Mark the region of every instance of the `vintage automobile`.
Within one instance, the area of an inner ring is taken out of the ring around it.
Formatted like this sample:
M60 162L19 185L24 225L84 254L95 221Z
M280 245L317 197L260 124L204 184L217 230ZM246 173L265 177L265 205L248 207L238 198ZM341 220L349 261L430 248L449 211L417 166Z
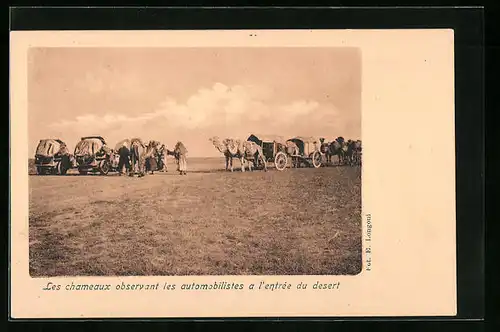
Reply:
M108 147L106 142L102 136L88 136L86 137L82 137L80 141L76 145L74 153L78 170L80 174L84 175L89 172L94 173L98 172L103 175L107 175L110 171L114 170L114 166L116 165L116 156L113 150Z
M312 137L302 137L298 136L290 139L287 141L293 142L298 148L298 152L291 156L294 164L298 166L298 168L301 164L305 164L317 168L321 167L322 163L322 155L320 149L320 141Z
M35 165L37 174L42 175L50 174L57 175L65 175L70 168L72 168L74 162L74 158L69 152L65 143L61 140L52 138L53 139L41 139L38 144L35 154Z

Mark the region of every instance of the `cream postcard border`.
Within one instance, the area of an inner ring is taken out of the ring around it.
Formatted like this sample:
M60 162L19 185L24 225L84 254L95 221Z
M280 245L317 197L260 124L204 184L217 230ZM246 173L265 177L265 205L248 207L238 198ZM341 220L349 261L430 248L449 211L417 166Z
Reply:
M454 30L436 29L416 30L313 30L139 31L55 31L11 32L11 283L11 318L169 317L386 316L456 315L456 301L454 82ZM29 47L360 47L362 59L362 124L363 158L362 182L363 238L366 238L366 214L370 215L372 227L371 258L371 271L364 270L356 276L244 276L31 278L29 274L28 187L27 138L27 53ZM56 284L77 283L109 283L115 285L123 282L152 283L204 283L217 281L240 282L244 284L286 282L294 284L291 290L187 291L121 291L97 292L45 291L41 290L49 281ZM341 282L338 290L313 290L311 286L318 281L324 283ZM301 282L309 283L308 290L296 290L295 285Z

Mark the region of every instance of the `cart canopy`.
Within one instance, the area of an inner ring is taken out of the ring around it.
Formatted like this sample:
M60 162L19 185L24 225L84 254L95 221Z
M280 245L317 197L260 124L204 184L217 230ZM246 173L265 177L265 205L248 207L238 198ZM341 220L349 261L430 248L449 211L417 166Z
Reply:
M103 148L104 144L104 140L101 139L97 137L85 137L87 138L82 138L82 140L76 145L75 150L75 156L90 155L94 155L96 154Z
M298 136L287 140L296 144L299 149L301 155L302 154L306 154L306 155L311 153L315 150L319 149L321 144L319 140L319 139L313 137L307 136Z
M39 143L36 150L36 155L47 157L51 157L58 153L60 149L65 143L58 139L42 139Z
M97 139L101 141L103 145L106 145L107 144L105 140L102 136L88 136L86 137L82 137L81 140L92 139Z
M286 141L283 136L275 135L261 135L253 134L248 137L247 141L252 141L258 144L258 145L262 145L262 143L271 143L275 142L284 145L286 144Z
M320 142L320 140L314 137L308 136L299 136L289 139L289 141L292 141L296 143L298 141L302 142L303 143L308 143L319 144Z

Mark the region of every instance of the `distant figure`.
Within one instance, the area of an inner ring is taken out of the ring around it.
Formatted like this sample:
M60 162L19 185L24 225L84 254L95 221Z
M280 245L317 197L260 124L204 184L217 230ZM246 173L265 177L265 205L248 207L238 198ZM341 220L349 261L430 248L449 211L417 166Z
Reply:
M181 176L182 175L186 175L187 169L187 161L186 157L187 153L188 152L183 143L179 141L176 145L174 149L174 155L177 161L178 165L178 170Z
M166 154L167 156L167 149L165 145L163 144L162 144L158 151L158 170L161 171L168 172L167 165Z
M152 152L150 156L146 159L146 170L151 172L151 174L154 174L154 170L155 171L159 170L158 161L158 157L159 153L158 151L158 147L160 144L160 142L151 140L148 145L148 147L156 147L156 150Z
M158 170L158 163L156 157L157 156L152 155L146 159L145 167L147 172L151 172L152 176L154 173L154 171Z
M119 161L118 165L119 175L121 176L123 173L123 168L125 167L126 172L129 173L130 171L130 165L129 160L130 152L128 148L127 149L127 144L124 142L122 146L118 151L119 157Z
M61 157L61 161L64 166L64 168L68 169L72 167L75 164L71 158L69 151L66 144L61 144L60 148L58 152L58 153Z

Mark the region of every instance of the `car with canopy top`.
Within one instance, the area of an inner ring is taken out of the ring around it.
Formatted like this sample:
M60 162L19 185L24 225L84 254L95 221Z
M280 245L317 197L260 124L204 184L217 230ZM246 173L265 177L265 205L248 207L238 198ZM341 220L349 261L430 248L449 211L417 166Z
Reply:
M115 164L115 155L113 150L108 147L104 138L100 136L88 136L86 137L82 137L75 147L74 155L76 160L78 170L80 174L84 175L90 172L94 173L98 172L103 175L107 175L111 169L112 171Z
M52 138L48 139L41 139L37 146L35 154L35 165L37 174L42 175L50 174L57 175L65 175L68 170L72 168L74 160L73 155L70 154L65 143L61 140L56 138Z

